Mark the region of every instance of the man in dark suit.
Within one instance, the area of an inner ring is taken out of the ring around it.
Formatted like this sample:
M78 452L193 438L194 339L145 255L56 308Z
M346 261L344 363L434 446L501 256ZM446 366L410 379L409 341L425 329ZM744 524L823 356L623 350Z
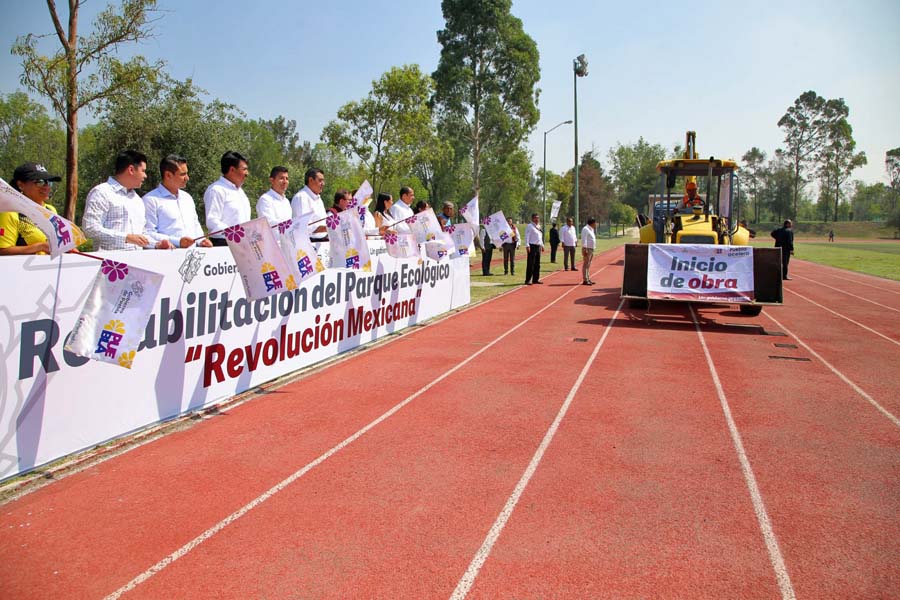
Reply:
M494 246L491 241L490 235L485 228L482 250L482 272L483 276L487 276L494 275L490 272L490 268Z
M790 280L788 273L788 267L791 255L794 253L794 249L792 225L792 220L784 220L783 227L775 230L771 232L771 236L775 239L775 247L781 248L783 271L783 280Z

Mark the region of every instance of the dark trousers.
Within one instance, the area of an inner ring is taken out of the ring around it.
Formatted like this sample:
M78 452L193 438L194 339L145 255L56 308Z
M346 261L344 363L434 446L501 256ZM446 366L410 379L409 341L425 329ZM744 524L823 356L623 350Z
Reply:
M550 245L551 247L550 255L551 263L555 263L556 262L556 258L557 250L559 243L554 243L552 241Z
M783 278L788 278L788 268L791 256L791 253L784 248L781 248L782 254Z
M564 269L568 270L570 268L575 270L575 246L569 246L563 245L564 259ZM571 267L568 265L571 260Z
M529 247L526 266L526 273L525 282L537 283L540 278L540 266L541 246L536 244L531 244Z
M227 246L227 241L223 238L209 238L213 246Z
M491 244L485 244L482 254L482 267L483 275L490 275L490 264L494 246Z
M515 269L515 256L516 244L511 242L511 243L502 244L504 265L504 274L510 273L514 275Z

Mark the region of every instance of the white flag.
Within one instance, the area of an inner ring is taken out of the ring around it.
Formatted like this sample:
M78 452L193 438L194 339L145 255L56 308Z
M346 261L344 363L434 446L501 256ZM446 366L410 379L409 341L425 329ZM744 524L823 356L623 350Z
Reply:
M479 226L480 218L478 201L478 197L476 196L466 204L460 208L459 213L464 217L466 221L473 229L473 233L478 230Z
M373 193L373 189L368 180L364 180L348 204L348 208L352 208L366 204L366 200L371 197Z
M69 221L44 207L37 204L12 187L0 177L0 212L16 212L24 216L46 235L52 257L76 248L87 240L79 228Z
M455 249L456 256L469 256L469 249L473 242L474 238L474 233L471 227L466 224L461 225L451 225L447 227L446 232L452 239Z
M268 221L264 216L244 223L226 228L223 233L234 258L248 300L257 300L283 291L296 289L298 285L285 258L282 254Z
M551 221L557 218L562 202L560 201L554 201L552 204L550 217Z
M298 285L307 279L320 272L324 271L324 267L308 235L308 222L313 214L309 213L295 220L290 219L280 223L276 226L279 233L281 252L287 263L296 284Z
M389 256L402 259L409 258L416 258L420 257L418 244L413 234L400 234L387 231L384 236L384 241L386 245Z
M484 225L490 236L492 242L495 246L500 247L505 243L512 242L512 231L502 211L499 211L485 218Z
M130 370L138 347L144 336L146 326L155 304L163 279L163 275L137 268L127 264L106 259L101 264L82 311L64 348L77 355L108 363L117 364Z
M440 224L432 209L428 208L407 219L406 222L409 226L411 232L415 235L417 242L422 243L429 241L435 240L442 231Z
M346 268L369 272L373 269L364 232L360 223L357 212L353 210L346 210L339 213L329 213L325 221L330 244L331 267L336 268Z
M439 261L447 257L449 253L444 241L429 241L424 244L427 257Z

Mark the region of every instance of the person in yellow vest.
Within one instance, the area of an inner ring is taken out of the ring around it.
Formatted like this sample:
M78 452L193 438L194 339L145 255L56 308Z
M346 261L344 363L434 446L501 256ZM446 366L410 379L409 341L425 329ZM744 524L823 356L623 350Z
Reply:
M16 212L2 212L0 216L0 255L48 254L50 250L46 235L30 220ZM61 181L61 177L49 173L42 164L26 163L16 168L10 183L17 190L34 202L55 214L57 210L48 203L52 190L51 183Z

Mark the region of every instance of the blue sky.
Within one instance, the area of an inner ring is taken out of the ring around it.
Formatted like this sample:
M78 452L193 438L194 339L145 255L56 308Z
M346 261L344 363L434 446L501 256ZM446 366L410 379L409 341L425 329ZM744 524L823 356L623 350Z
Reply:
M783 141L777 122L798 95L811 89L828 98L842 97L847 102L858 148L866 152L870 163L853 175L868 182L884 181L884 151L900 146L900 3L895 0L755 2L642 2L610 3L585 0L514 0L512 10L538 45L541 56L541 119L529 142L535 166L541 165L543 132L573 116L573 57L585 53L589 63L589 77L578 79L579 151L597 148L604 163L610 146L635 142L640 137L669 147L683 140L685 130L697 130L699 154L739 159L753 145L770 155ZM302 139L315 141L342 104L365 96L372 82L392 66L417 62L426 73L435 70L440 51L435 32L444 25L439 2L350 1L339 3L278 2L271 0L202 2L159 0L164 13L155 38L134 49L149 58L165 58L171 75L180 79L190 77L213 97L235 104L251 117L271 118L280 115L296 120ZM0 32L6 52L0 53L0 94L17 90L21 66L7 51L17 34L52 31L45 2L0 0L4 9ZM562 126L547 137L547 168L562 173L574 162L573 127ZM106 1L89 0L81 19L83 32Z

